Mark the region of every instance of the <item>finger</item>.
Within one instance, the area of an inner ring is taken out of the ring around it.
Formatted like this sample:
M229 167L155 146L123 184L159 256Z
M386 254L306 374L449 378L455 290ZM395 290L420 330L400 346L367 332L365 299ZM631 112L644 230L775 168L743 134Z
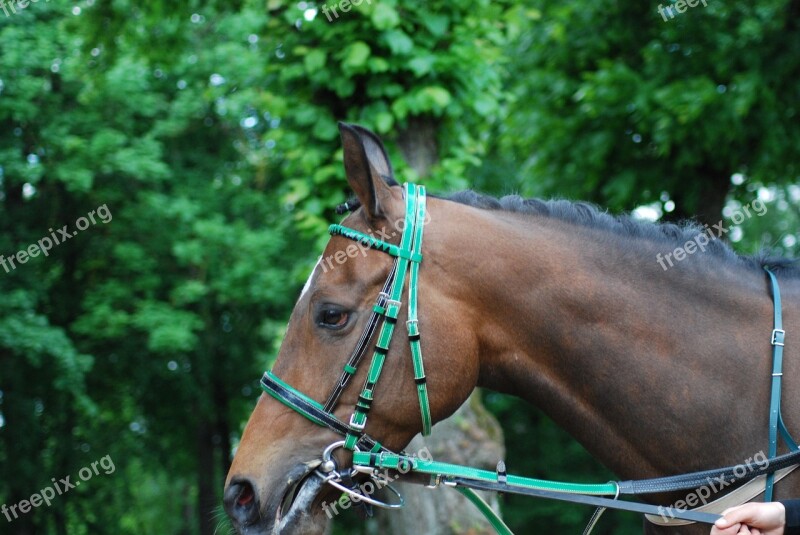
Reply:
M734 510L730 509L724 512L723 516L715 521L714 526L719 529L726 529L730 527L740 523L737 519L735 519L733 514Z
M732 508L726 511L722 519L717 521L716 526L723 527L737 523L745 524L750 523L758 516L759 506L763 506L763 504L755 504L749 503L742 506Z
M722 513L722 517L717 520L714 524L717 527L721 529L725 529L730 527L736 524L740 523L743 518L739 518L741 515L741 510L743 506L737 506L726 509Z
M710 535L736 535L739 533L742 526L738 523L731 525L727 528L721 529L716 526L713 527Z

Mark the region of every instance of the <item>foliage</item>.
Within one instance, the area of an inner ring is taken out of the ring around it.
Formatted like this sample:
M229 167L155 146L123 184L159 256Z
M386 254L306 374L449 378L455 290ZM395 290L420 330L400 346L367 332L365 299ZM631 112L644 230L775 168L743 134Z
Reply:
M639 204L655 202L668 218L680 219L697 215L706 223L717 222L735 172L760 185L785 184L795 181L800 124L796 119L800 83L796 75L800 70L800 59L789 51L800 47L796 2L773 0L753 4L709 2L670 18L660 14L656 3L603 3L543 1L534 8L518 6L519 18L531 19L530 26L512 46L517 76L509 80L514 98L493 154L505 163L480 185L491 189L502 175L504 190L515 189L526 195L563 195L599 203L614 210L629 210Z

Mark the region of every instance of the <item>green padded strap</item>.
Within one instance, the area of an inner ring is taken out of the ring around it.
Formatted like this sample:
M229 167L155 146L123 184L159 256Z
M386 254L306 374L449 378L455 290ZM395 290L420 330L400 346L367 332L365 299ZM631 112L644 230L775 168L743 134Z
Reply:
M350 430L345 438L344 447L354 451L360 435L366 426L367 417L371 404L374 399L374 389L380 377L395 327L401 303L402 293L411 256L411 248L414 228L413 224L416 207L416 187L412 184L406 184L406 213L405 218L406 224L401 239L398 256L398 263L397 274L392 286L385 314L386 318L380 330L365 384L355 409L350 420Z
M514 535L513 533L494 510L473 490L465 487L458 486L453 488L467 498L484 516L498 534L499 535Z
M420 263L413 260L410 269L408 316L407 327L416 385L419 401L422 423L422 432L424 436L430 435L432 424L427 386L420 340L420 333L418 323L418 284ZM415 231L413 247L412 251L421 258L422 243L426 204L425 206L426 195L424 186L419 186L417 207L415 223Z
M492 471L413 457L387 452L376 454L365 452L354 452L353 457L353 465L383 469L406 470L410 469L414 472L439 477L445 479L458 477L478 481L497 482L498 474ZM582 484L545 480L508 474L506 478L508 486L565 493L604 496L615 496L619 493L617 483L593 484Z

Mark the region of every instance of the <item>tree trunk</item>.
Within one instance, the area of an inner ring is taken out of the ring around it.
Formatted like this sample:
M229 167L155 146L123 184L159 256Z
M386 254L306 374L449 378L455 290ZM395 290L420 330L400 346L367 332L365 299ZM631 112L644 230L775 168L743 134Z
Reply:
M408 126L398 132L397 143L408 165L414 169L421 178L428 175L432 166L438 161L438 146L436 142L436 126L432 117L411 117L408 121Z
M694 186L685 190L673 192L673 196L677 209L673 212L665 215L664 221L681 221L687 219L694 219L700 223L710 226L718 223L722 218L722 211L731 187L730 177L732 172L712 168L706 165L697 170L697 179L693 182Z
M197 469L198 497L199 531L200 535L214 535L215 529L213 521L213 514L218 504L215 487L218 483L214 478L214 465L213 424L202 414L199 419L197 431L197 454L198 462Z

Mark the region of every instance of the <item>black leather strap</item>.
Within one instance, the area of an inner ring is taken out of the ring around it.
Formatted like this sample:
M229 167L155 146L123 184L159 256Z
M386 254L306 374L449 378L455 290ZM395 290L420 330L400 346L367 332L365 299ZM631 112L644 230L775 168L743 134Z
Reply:
M664 507L634 502L580 494L575 494L549 491L527 488L498 483L459 478L453 478L451 481L460 486L480 490L516 494L593 506L653 515L664 515ZM709 524L713 524L721 515L696 512L689 510L681 510L672 508L669 512L671 518L681 519Z
M736 477L735 473L738 468L741 472L741 465L686 474L651 479L619 482L620 493L634 495L659 493L693 489L708 485L709 481L728 482L743 482L753 479L758 476L774 472L800 463L800 452L792 452L771 459L762 467L752 464L752 472L749 467L747 473L741 477Z
M347 363L345 368L327 399L324 405L325 411L332 412L350 380L355 374L347 371L348 367L353 368L357 368L364 355L366 354L370 341L381 322L385 316L377 312L373 309L366 326ZM395 258L389 275L376 301L375 307L385 309L389 291L395 278L398 264L397 259Z
M332 414L326 412L319 406L311 402L306 398L298 395L292 390L286 388L265 373L261 380L262 389L283 403L297 411L302 413L311 419L316 420L322 425L343 436L350 432L350 427ZM356 446L362 451L370 451L378 445L380 447L379 451L388 451L376 441L362 432Z

